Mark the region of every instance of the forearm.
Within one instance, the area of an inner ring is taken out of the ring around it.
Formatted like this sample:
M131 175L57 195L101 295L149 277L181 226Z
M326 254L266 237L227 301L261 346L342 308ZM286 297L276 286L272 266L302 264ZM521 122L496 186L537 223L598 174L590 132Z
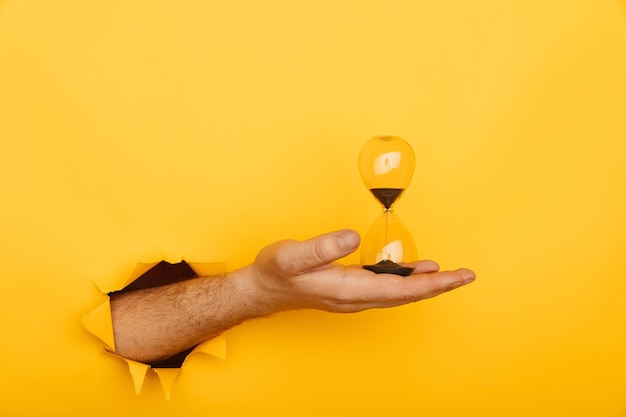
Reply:
M111 308L116 348L116 353L126 358L148 363L155 362L169 357L216 336L226 330L249 319L265 316L274 311L261 300L252 284L250 267L246 267L223 276L198 278L166 286L111 295Z

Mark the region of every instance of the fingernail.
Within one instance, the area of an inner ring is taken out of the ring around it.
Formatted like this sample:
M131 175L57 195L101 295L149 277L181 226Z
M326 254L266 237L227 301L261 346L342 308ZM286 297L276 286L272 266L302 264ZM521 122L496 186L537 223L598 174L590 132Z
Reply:
M339 247L343 250L349 250L353 249L357 247L359 243L359 237L357 233L349 231L339 233L336 237L337 243Z
M461 272L461 274L463 278L463 283L466 284L473 282L475 279L476 278L474 272L468 269L462 269Z

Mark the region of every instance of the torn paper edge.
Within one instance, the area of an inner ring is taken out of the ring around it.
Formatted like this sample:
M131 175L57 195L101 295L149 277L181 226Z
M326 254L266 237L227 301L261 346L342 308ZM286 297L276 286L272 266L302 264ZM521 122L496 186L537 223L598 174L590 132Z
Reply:
M109 293L123 289L160 262L137 263L130 276L125 278L94 281L95 285L103 296L104 301L94 309L82 318L81 322L86 329L105 344L105 351L126 362L133 381L136 395L140 394L147 374L150 370L154 371L158 377L167 400L170 399L174 383L189 357L199 353L215 357L224 360L226 356L226 338L221 335L206 341L195 347L185 359L180 368L152 368L150 365L125 358L116 354L113 327L111 314ZM207 276L220 275L226 273L226 266L224 262L208 263L192 262L185 260L198 276Z

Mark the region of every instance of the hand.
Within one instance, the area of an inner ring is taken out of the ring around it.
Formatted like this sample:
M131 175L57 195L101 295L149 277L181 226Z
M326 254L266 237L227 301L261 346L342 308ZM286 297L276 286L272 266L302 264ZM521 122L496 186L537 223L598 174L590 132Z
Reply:
M290 240L276 242L261 250L251 267L254 290L258 295L255 299L262 302L265 313L304 308L309 308L342 313L355 312L373 308L393 307L433 297L474 281L475 275L470 269L460 269L453 271L439 271L439 267L434 261L420 261L411 275L406 277L390 274L377 274L357 266L343 266L332 263L358 249L360 241L359 234L350 230L342 230L326 234L301 242Z

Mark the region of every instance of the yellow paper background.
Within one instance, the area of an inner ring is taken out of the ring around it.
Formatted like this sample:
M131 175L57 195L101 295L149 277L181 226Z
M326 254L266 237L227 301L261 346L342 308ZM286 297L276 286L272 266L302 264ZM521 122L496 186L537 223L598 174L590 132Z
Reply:
M0 416L78 415L361 416L626 416L626 131L626 2L615 0L384 2L340 1L24 2L0 0L0 215L2 263L0 315L1 330ZM167 402L156 376L149 374L138 397L125 363L104 352L102 344L81 326L80 318L103 302L93 281L128 277L138 262L153 262L158 254L170 261L225 262L230 269L249 263L261 246L281 238L302 238L346 226L365 233L379 212L375 201L361 184L356 165L357 152L369 136L397 134L412 143L418 160L414 180L395 210L415 235L422 258L433 258L445 268L472 267L480 277L474 285L436 299L394 309L342 315L302 310L248 323L227 332L227 360L200 355L188 359Z

